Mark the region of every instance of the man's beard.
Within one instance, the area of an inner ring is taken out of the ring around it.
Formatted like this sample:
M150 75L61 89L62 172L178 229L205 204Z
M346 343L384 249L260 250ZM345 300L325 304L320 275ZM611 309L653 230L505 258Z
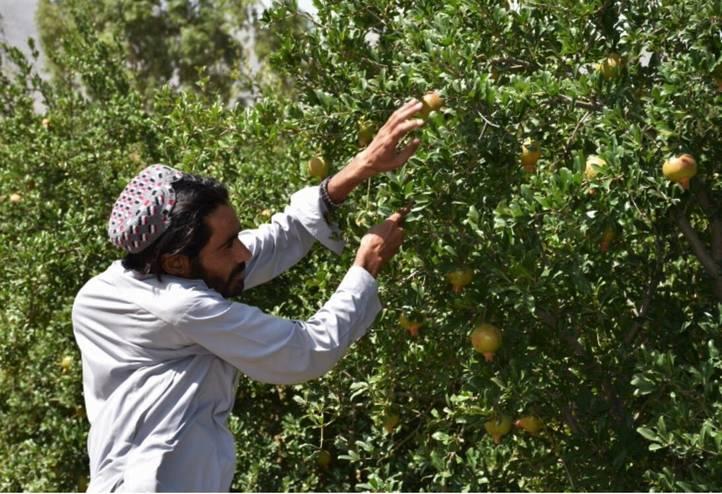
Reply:
M225 298L235 297L241 294L244 288L244 283L243 274L246 266L244 262L234 268L226 280L219 280L218 278L212 277L208 274L200 263L196 257L191 264L192 270L192 277L202 279L208 287L213 289L220 293Z

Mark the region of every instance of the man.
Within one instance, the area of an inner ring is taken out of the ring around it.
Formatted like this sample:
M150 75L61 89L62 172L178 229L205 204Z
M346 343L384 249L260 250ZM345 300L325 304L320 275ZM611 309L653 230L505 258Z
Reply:
M280 275L303 257L316 240L337 253L344 247L324 218L360 183L376 174L399 168L412 156L421 141L415 139L402 149L396 149L401 139L425 121L413 117L423 106L413 99L395 111L369 146L335 175L316 186L296 191L284 212L274 215L270 224L243 232L225 187L212 179L184 174L163 165L151 165L132 180L115 203L108 226L109 239L127 254L89 282L77 294L72 313L75 338L82 354L84 398L91 427L88 440L91 479L88 491L228 491L234 474L236 448L227 424L240 373L262 382L278 384L300 383L324 375L344 354L350 345L364 335L380 309L375 278L381 268L397 251L404 235L401 225L407 211L398 211L363 237L354 262L333 295L318 312L306 321L288 320L263 313L260 309L226 299Z

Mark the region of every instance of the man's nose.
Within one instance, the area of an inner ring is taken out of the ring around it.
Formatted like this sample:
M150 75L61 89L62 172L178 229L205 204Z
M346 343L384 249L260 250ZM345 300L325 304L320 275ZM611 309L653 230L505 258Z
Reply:
M238 264L245 263L249 261L251 257L251 253L242 241L238 240L238 247L235 251L235 260Z

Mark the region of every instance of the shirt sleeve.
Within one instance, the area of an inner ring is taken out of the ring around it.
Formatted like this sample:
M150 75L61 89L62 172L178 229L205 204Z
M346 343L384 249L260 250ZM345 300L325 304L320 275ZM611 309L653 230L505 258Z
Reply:
M289 204L282 213L277 213L271 218L271 222L257 228L243 231L239 234L239 238L253 255L247 265L244 282L247 289L269 281L293 266L308 253L316 240L339 255L344 246L338 228L326 220L327 211L321 198L319 186L305 188L293 194Z
M332 297L307 321L290 320L269 315L254 307L227 300L213 292L200 295L191 305L185 316L179 324L179 329L195 342L226 361L254 380L274 384L294 384L317 378L329 371L344 354L350 345L364 335L381 309L376 280L363 268L354 265L347 273Z

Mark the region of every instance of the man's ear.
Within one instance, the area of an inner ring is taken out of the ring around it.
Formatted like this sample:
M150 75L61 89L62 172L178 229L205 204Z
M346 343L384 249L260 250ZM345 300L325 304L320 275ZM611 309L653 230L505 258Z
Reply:
M164 272L170 275L188 278L190 277L192 271L191 267L190 258L187 256L179 254L163 254L161 257L161 266Z

